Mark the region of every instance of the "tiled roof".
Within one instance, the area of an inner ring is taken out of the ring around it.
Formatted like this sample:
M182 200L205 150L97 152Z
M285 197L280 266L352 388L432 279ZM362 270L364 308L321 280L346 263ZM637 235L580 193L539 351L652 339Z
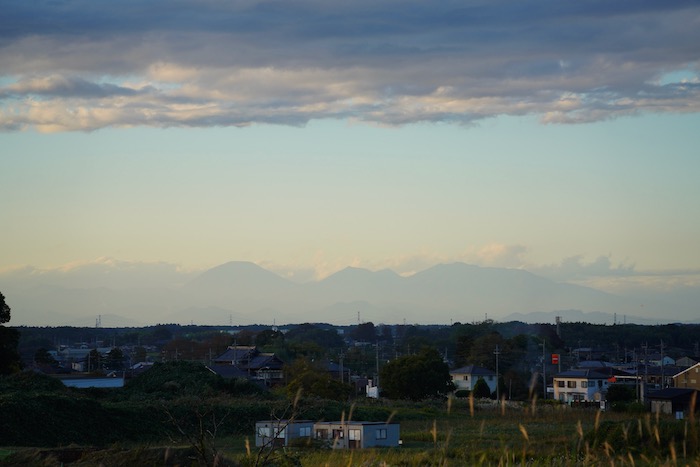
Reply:
M222 354L214 359L214 361L240 362L249 360L253 356L257 353L257 349L253 346L237 346L235 347L230 347Z
M226 379L239 378L247 378L248 376L246 372L234 366L230 365L211 365L206 367L211 371Z
M283 363L273 354L259 354L259 355L251 359L249 363L246 366L248 369L255 370L266 368L273 369L282 369Z

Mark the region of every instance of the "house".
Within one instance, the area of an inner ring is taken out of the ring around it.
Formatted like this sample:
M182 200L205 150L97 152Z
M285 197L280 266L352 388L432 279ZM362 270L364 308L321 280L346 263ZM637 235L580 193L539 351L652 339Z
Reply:
M328 443L333 449L355 449L375 447L398 447L400 444L400 429L399 424L394 423L359 421L335 421L331 422L318 422L314 424L314 439Z
M283 382L283 367L284 363L273 353L265 353L261 352L254 346L229 346L223 354L215 358L212 363L211 368L226 365L235 367L247 374L250 379L262 381L265 385L269 386Z
M233 345L235 346L229 346L225 352L219 356L213 359L212 363L215 365L230 365L238 367L246 366L250 362L253 357L259 353L257 347L251 346Z
M700 390L700 363L698 363L684 370L683 370L672 376L673 382L674 387L679 388L691 388L695 389Z
M688 368L698 363L698 362L693 359L686 356L680 358L675 361L675 366Z
M306 440L310 441L312 438L313 427L314 423L309 420L266 420L256 422L256 429L255 447L274 447L289 446L297 440Z
M556 374L553 379L554 398L564 402L597 402L605 400L605 395L610 384L616 383L627 382L631 384L636 384L637 377L629 373L609 367L603 368L580 368L570 370Z
M334 362L329 361L325 366L325 370L332 378L337 379L343 382L350 382L350 370L341 365Z
M640 359L641 362L651 366L669 366L675 364L675 360L667 355L663 355L660 353L653 353Z
M456 390L465 390L472 391L479 379L483 379L488 386L491 393L495 392L497 387L497 380L495 372L485 368L474 365L468 365L463 367L450 371L451 378L455 386Z
M674 386L673 376L677 374L683 370L683 368L667 365L662 366L643 366L638 369L638 373L645 384L650 390L661 389Z
M646 397L651 403L651 410L653 413L670 414L675 414L676 418L683 418L692 408L696 413L699 409L700 401L698 397L699 390L691 388L666 388L651 393Z

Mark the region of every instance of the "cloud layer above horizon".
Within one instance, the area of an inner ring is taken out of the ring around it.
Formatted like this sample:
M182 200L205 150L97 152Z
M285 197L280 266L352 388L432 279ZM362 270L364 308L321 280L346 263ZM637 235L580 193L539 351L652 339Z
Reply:
M467 124L498 115L536 115L544 122L569 123L597 121L645 112L700 112L700 5L693 1L560 2L556 1L388 2L337 2L99 1L5 1L0 19L0 129L7 131L33 129L50 132L138 126L171 127L244 126L259 123L302 125L314 119L341 119L383 125L397 125L427 121Z

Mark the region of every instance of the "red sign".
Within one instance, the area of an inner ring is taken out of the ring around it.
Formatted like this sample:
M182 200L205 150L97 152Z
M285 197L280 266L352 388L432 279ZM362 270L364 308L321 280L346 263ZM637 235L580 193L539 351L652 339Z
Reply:
M552 364L558 364L559 362L559 354L552 354Z

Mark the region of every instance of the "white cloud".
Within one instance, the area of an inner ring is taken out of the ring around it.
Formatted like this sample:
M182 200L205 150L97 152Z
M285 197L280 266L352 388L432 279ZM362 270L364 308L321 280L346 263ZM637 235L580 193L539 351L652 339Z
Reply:
M199 271L191 271L174 264L162 262L151 262L125 261L106 257L102 257L91 261L81 261L69 263L56 267L39 269L29 266L19 267L0 272L0 279L4 283L20 288L26 288L43 284L47 284L72 288L97 288L101 287L114 289L172 287L179 286L194 276Z
M5 6L0 24L2 75L16 81L0 89L0 128L7 130L34 128L44 131L92 130L109 126L242 126L257 123L301 125L313 119L337 118L383 125L396 125L425 121L470 122L498 115L539 115L544 123L588 122L644 112L700 112L699 54L700 30L695 22L700 8L695 2L637 2L621 8L602 1L563 4L553 0L542 2L445 2L427 5L422 2L354 2L350 4L303 2L269 4L256 1L232 4L216 2L126 2L102 4L39 2L30 7L18 1Z

